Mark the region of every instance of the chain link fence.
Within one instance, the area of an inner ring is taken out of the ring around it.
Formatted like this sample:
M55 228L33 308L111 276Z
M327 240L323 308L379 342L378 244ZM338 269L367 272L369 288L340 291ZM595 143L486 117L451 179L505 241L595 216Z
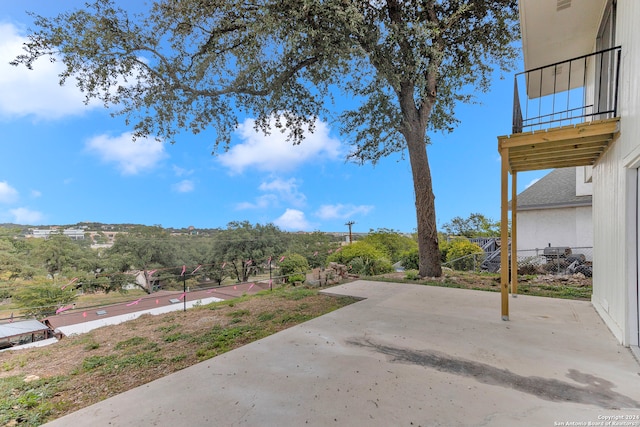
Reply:
M525 275L552 274L571 274L580 273L588 277L592 277L593 261L593 247L548 247L540 249L517 250L518 264L518 273Z
M517 257L518 273L522 275L532 275L555 274L562 275L580 273L587 277L592 277L593 247L547 247L517 251ZM447 267L458 271L495 272L500 271L500 249L471 254L443 263L443 267Z

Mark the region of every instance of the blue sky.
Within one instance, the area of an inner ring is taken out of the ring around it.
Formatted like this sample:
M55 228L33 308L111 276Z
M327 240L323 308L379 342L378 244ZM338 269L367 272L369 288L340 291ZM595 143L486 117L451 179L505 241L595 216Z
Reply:
M2 135L0 165L0 221L34 225L75 223L85 221L207 228L225 227L229 221L247 220L253 223L274 223L284 230L344 231L346 221L354 221L353 231L361 232L382 227L411 233L416 227L413 187L409 162L397 155L383 159L376 166L347 163L344 157L349 148L336 130L327 123L319 122L315 134L309 134L303 144L292 147L277 131L268 136L253 132L250 119L244 121L234 136L230 151L212 156L214 132L193 135L185 131L178 135L174 145L148 140L131 141L131 130L121 117L112 118L109 111L97 103L84 105L82 95L71 82L62 88L58 84L59 65L43 60L37 62L33 71L7 65L19 53L31 21L25 10L49 16L80 5L85 1L45 2L37 0L0 3L0 126ZM511 74L503 80L496 78L490 93L478 95L479 105L460 105L457 110L461 123L452 134L430 134L432 144L428 148L436 199L436 214L439 229L453 217L478 212L497 220L500 214L500 165L496 136L510 133L513 83ZM546 172L519 173L519 192Z

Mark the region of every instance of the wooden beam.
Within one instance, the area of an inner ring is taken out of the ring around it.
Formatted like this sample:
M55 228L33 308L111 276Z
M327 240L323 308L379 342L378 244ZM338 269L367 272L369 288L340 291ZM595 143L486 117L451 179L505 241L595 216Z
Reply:
M527 155L536 155L553 154L557 155L563 153L567 155L573 155L573 153L580 153L583 151L603 152L608 147L612 140L613 139L608 139L593 143L587 143L583 145L571 141L570 145L559 144L555 146L526 146L509 149L515 151L509 156L513 159L513 156L520 157Z
M534 157L527 160L511 160L510 163L512 166L519 165L534 165L538 163L562 163L575 161L582 162L592 163L599 157L601 153L589 153L578 156L560 156L555 158L543 157L538 158Z
M548 154L546 155L568 154L572 155L576 153L601 150L609 144L610 140L603 141L601 140L585 143L567 145L561 144L554 146L532 148L525 146L510 149L510 159L528 158L526 156L541 155Z
M596 159L573 159L571 160L549 161L532 162L522 163L517 163L510 166L510 170L519 172L531 170L538 170L559 168L581 166L590 166L594 164Z
M589 150L579 151L573 153L560 152L556 153L552 152L530 153L526 156L510 157L510 163L544 161L580 159L591 159L599 157L604 150L596 149Z
M516 169L521 169L528 166L534 167L540 164L557 164L558 166L553 167L564 167L561 165L568 163L578 163L586 165L594 164L596 160L600 157L601 153L593 153L588 155L587 154L577 157L569 157L565 156L556 158L533 158L526 160L514 161L510 161L511 168Z
M518 273L517 250L517 172L512 172L512 179L511 186L512 190L511 205L511 293L512 297L516 297L518 293Z
M578 148L579 146L594 143L607 143L615 137L616 133L601 133L603 134L593 135L585 137L578 136L574 137L569 137L561 140L549 141L542 138L537 139L529 138L527 142L507 147L516 150L539 149L569 147ZM518 138L517 134L514 138Z
M509 149L501 149L501 250L500 254L501 276L501 310L502 320L509 321L509 309L508 292L509 270L508 266L509 256L508 216L508 178L509 174L508 163Z
M576 125L550 129L536 132L530 132L498 137L500 148L510 148L529 144L533 144L545 142L564 141L607 134L614 134L618 132L619 124L619 118L616 117L611 119L589 122Z

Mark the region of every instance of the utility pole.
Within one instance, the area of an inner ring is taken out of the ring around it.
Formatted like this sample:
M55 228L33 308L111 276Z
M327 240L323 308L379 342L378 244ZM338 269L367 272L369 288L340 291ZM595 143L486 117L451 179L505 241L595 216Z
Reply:
M349 243L350 245L353 241L352 236L352 225L356 223L353 221L349 221L344 225L347 225L349 229Z

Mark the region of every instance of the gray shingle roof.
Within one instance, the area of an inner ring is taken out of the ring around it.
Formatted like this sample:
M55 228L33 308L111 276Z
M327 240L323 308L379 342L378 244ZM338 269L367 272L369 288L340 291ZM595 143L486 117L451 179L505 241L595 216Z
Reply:
M570 168L565 168L555 169L519 194L517 200L518 210L544 209L565 207L584 206L592 206L592 195L580 196L576 196L576 168Z

